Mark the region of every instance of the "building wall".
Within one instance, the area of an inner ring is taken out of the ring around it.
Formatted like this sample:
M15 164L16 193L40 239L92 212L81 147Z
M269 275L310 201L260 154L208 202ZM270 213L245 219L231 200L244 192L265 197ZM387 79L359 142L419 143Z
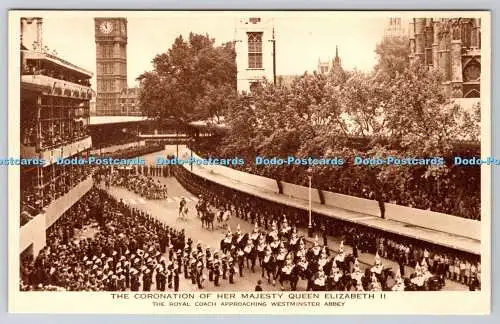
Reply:
M480 19L466 18L440 19L414 18L410 23L410 60L417 61L441 72L444 78L443 87L448 96L452 98L473 97L479 97L480 93L481 47Z
M134 116L142 116L142 112L140 108L139 99L139 88L128 88L121 91L119 98L119 105L121 115Z
M237 88L238 92L249 92L252 84L260 81L265 78L271 82L273 81L273 20L264 20L257 17L252 18L246 18L239 20L236 27L235 40L236 61L237 69ZM256 68L249 65L249 33L262 33L262 66Z

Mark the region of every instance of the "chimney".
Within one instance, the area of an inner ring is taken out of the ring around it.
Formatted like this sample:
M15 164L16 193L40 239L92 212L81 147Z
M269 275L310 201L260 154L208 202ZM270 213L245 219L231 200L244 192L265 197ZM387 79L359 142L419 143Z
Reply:
M43 46L43 19L39 17L22 17L21 20L21 44L29 50L33 50L37 49L40 50ZM37 45L37 48L34 48L35 41Z

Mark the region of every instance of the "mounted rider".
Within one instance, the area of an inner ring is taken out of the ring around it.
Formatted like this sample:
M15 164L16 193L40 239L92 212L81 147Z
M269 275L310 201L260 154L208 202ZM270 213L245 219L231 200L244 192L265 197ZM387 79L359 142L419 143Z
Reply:
M185 197L182 197L182 198L179 204L179 214L180 216L182 212L187 203Z

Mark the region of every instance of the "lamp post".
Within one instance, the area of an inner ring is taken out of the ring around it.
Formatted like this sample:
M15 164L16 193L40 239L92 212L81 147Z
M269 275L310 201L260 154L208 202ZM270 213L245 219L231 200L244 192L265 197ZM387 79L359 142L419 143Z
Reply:
M269 40L269 42L272 42L273 46L273 54L272 52L273 58L273 83L275 87L276 85L276 45L275 32L273 27L272 35L272 39Z
M309 168L306 170L309 182L309 188L308 192L309 200L309 205L308 210L309 214L308 229L308 237L313 237L312 217L312 170L313 169Z
M196 139L192 138L190 140L190 169L192 173L193 170L193 147L195 140Z
M178 148L179 150L179 142L178 144L179 138L178 133L178 129L176 129L176 139L175 137L176 145L176 159L178 159L179 153Z

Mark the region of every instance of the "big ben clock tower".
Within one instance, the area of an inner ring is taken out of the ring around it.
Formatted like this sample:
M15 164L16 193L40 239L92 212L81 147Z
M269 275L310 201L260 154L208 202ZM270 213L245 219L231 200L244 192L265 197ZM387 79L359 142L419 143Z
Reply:
M96 80L97 86L96 109L96 115L101 116L114 116L122 114L118 100L122 90L127 88L127 18L107 17L94 18L95 26L96 58Z

